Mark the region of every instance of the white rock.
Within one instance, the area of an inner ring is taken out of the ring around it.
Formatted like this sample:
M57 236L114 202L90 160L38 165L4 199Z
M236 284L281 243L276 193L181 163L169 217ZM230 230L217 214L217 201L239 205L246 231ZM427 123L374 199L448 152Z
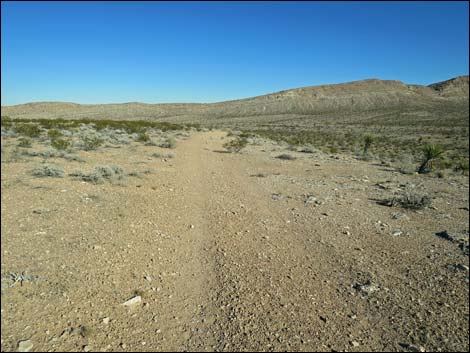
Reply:
M122 304L125 306L130 306L135 305L141 303L142 299L141 301L141 296L136 296L128 300L124 303Z
M31 351L33 347L33 343L29 340L23 340L18 342L18 347L17 351L20 352L27 352Z

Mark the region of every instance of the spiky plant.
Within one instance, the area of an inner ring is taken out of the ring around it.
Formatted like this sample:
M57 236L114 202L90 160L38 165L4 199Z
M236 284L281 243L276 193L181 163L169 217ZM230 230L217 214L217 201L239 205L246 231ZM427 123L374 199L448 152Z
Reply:
M438 159L444 152L444 148L440 145L436 144L428 144L423 147L423 161L421 165L419 166L418 171L419 174L430 172L428 171L432 170L434 160Z
M363 153L366 154L367 154L368 150L374 141L374 137L372 135L368 134L364 136L364 148Z

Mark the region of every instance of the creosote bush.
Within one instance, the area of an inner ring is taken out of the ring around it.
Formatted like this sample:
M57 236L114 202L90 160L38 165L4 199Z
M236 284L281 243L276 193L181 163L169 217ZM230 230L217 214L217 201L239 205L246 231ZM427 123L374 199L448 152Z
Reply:
M238 136L238 137L230 141L225 143L223 146L226 150L232 153L237 153L241 151L248 143L248 141L246 137L242 137Z
M51 139L57 139L63 136L63 135L59 130L55 129L51 129L49 130L48 131L48 137Z
M136 141L141 142L148 142L150 140L150 136L145 132L140 132L142 133L139 133L136 139Z
M171 149L176 147L176 139L173 137L169 137L163 142L162 142L159 146L163 148L171 148Z
M28 148L32 146L31 142L32 141L26 138L20 138L19 140L18 147Z
M32 124L20 123L22 124L17 124L14 129L17 133L31 138L33 137L37 137L41 134L41 129L36 125Z
M54 148L58 150L65 150L72 144L68 141L63 139L54 139L53 141L52 139L51 146Z
M104 143L104 140L95 136L86 136L82 138L82 148L87 151L94 150L95 150Z

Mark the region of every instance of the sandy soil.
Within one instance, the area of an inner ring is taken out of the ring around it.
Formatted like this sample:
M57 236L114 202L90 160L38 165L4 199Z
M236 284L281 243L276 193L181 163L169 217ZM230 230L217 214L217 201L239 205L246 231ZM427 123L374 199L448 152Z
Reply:
M173 159L157 159L150 156L159 148L138 144L79 153L86 162L56 160L68 173L76 169L89 170L97 164L115 164L127 171L148 171L139 177L128 177L121 183L92 184L68 178L35 178L28 172L40 163L40 158L2 164L1 245L2 256L1 351L16 351L21 340L29 340L33 351L214 351L254 350L259 351L385 351L468 351L469 300L468 243L468 176L446 179L400 174L385 166L346 157L290 152L297 160L282 160L274 158L287 150L272 144L250 146L239 154L224 153L225 132L194 132L189 139L179 142ZM408 188L434 197L432 207L418 211L380 205L376 202ZM138 294L142 302L127 307L122 304ZM435 234L445 230L455 238L452 242ZM15 284L10 272L22 276Z

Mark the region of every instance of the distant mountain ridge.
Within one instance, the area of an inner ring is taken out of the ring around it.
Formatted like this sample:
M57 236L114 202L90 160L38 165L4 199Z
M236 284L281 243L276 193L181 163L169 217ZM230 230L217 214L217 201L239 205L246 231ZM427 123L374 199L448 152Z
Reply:
M369 79L345 83L305 87L286 90L250 98L214 103L181 103L149 104L136 102L117 104L79 104L68 102L36 102L12 106L1 106L1 114L12 117L23 118L86 118L139 119L168 119L183 117L189 119L193 116L201 118L214 119L226 117L240 117L293 114L304 115L338 112L345 113L349 112L353 113L381 109L426 109L444 104L454 106L468 106L469 94L469 75L454 78L426 86L406 84L400 81L391 80Z

